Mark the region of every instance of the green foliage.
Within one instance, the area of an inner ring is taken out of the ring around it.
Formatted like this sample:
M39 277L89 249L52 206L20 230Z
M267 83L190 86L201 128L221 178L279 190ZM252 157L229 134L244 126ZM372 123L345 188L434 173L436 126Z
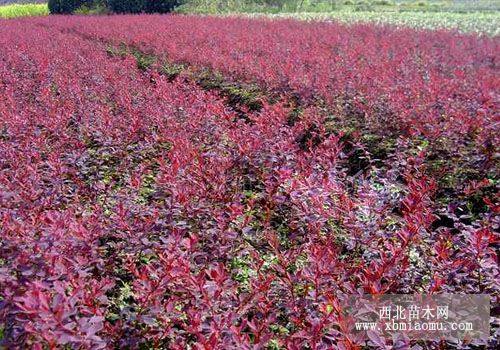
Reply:
M164 13L171 12L175 7L179 5L179 0L109 0L108 2L110 10L117 13Z
M180 4L180 0L146 0L145 3L145 11L143 12L152 13L166 13L171 12L174 8Z
M486 12L494 12L500 10L500 2L492 2L488 0L479 0L472 2L455 2L443 0L312 0L49 0L50 13L104 14L109 12L122 13L165 13L173 11L187 13L268 13L301 12L330 13L339 11L343 12L379 12L383 13L390 12L444 12L448 13L455 12L473 13ZM0 17L13 17L29 15L42 15L47 13L47 5L21 5L31 7L24 9L16 9L17 13L10 11L6 15L7 9L0 8Z
M428 5L428 3L424 1L419 1L415 2L415 5L421 7L429 6Z
M13 5L0 6L0 18L12 18L28 16L42 16L48 14L48 9L47 4L11 4Z
M389 11L361 11L343 10L326 13L297 13L266 15L270 17L291 17L303 20L333 20L349 24L354 23L366 23L387 24L399 27L406 27L422 29L452 29L467 33L476 33L494 36L500 35L500 12L482 12L464 13L445 12Z
M84 15L100 15L109 13L106 2L104 1L95 1L89 4L84 4L78 8L74 11L75 14Z
M144 6L144 0L108 0L108 4L111 11L117 13L139 13L143 12Z
M68 14L72 13L78 8L85 4L88 1L82 0L49 0L48 3L48 7L51 14Z
M177 10L178 12L193 13L216 13L239 12L264 12L268 13L293 12L300 10L302 6L308 6L311 0L239 0L185 0ZM327 10L332 10L329 6ZM315 4L319 4L319 2L315 2Z
M421 12L425 11L440 12L492 12L500 10L500 1L496 0L476 0L472 1L468 0L459 1L443 0L318 0L184 0L175 11L187 13L247 13L251 12L268 13L297 12L329 12L341 10L342 11L370 11L383 12L390 11L395 12L404 11Z
M373 1L374 6L375 5L386 6L393 6L394 4L394 2L389 0L377 0Z
M117 13L166 13L171 11L179 4L179 0L49 0L48 5L49 11L53 14L69 14L73 13L82 14L101 14L109 12L109 11Z

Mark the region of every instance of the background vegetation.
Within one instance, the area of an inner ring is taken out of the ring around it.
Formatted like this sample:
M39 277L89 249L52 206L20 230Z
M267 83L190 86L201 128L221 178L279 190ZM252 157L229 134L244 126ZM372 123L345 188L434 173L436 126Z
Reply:
M11 18L27 16L35 16L46 15L50 12L48 12L47 4L8 4L10 5L0 6L0 18Z
M214 14L219 15L246 14L252 16L267 15L265 16L291 17L303 20L332 20L348 23L365 22L426 29L454 29L466 33L477 33L495 36L500 34L500 0L167 0L163 1L145 0L49 0L48 4L44 1L30 0L34 3L27 4L28 0L0 0L0 18L47 15L50 9L50 13L72 13L86 15L107 14L111 12L120 13L163 13L173 11L180 13Z
M110 10L116 13L164 13L171 12L175 7L179 5L179 0L108 0L108 6Z
M72 13L87 2L88 1L80 0L49 0L48 2L48 6L50 13L67 14Z
M374 11L378 12L409 11L436 11L459 12L494 11L500 10L500 0L184 0L183 4L179 7L178 11L185 12L212 13L243 12L264 12L268 13L293 12L320 12L343 11Z
M400 27L407 27L421 29L454 29L464 33L473 33L486 34L492 36L500 35L500 12L466 12L468 13L440 11L442 12L427 12L407 11L403 12L389 11L382 12L378 11L360 11L338 10L340 11L322 12L302 12L286 13L264 14L269 17L290 17L303 20L316 20L329 21L333 20L345 23L367 23L388 24ZM252 16L259 16L263 14L252 14Z
M107 7L117 12L169 12L175 7L176 12L217 14L228 13L289 13L294 12L321 13L367 12L442 12L468 13L473 12L495 12L500 11L500 0L169 0L165 1L145 0L49 0L49 7L60 8L68 8L81 13L96 13L106 12ZM48 3L43 0L0 0L0 5L19 3L17 4Z

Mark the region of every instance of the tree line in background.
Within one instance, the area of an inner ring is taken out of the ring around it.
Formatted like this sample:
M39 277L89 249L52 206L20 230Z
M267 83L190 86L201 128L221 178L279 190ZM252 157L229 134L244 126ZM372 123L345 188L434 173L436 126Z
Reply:
M178 0L49 0L48 5L50 13L57 14L69 14L78 11L86 11L90 12L93 10L100 12L108 11L118 13L166 13L171 11L181 2Z
M439 11L467 12L472 11L500 11L500 0L48 0L49 9L51 13L77 13L81 14L118 13L165 13L174 10L183 13L220 13L243 12L264 12L269 13L292 12L328 12L338 10L371 11ZM0 0L0 1L24 1L22 0Z
M302 7L319 6L334 6L345 3L352 4L356 4L351 0L48 0L48 5L50 13L59 14L99 12L130 13L166 13L181 5L188 12L198 12L255 11L259 12L265 9L269 11L286 9L291 10L295 10ZM375 0L381 3L388 3L390 0Z

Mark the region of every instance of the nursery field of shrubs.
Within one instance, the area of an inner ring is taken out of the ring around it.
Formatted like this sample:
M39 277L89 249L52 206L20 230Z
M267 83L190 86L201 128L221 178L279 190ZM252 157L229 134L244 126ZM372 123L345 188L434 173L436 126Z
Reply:
M0 20L0 348L67 349L449 349L497 348L499 324L492 319L490 342L419 342L404 336L384 339L375 333L363 344L352 333L351 319L342 311L346 298L367 294L459 293L488 294L498 306L499 198L498 194L499 88L498 62L500 38L438 30L432 31L369 25L226 17L140 15L94 16L57 16Z

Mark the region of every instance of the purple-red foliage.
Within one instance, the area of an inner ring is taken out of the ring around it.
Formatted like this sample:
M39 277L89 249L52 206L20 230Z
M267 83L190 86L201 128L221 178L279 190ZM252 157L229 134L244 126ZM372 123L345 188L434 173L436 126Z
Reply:
M183 17L125 16L100 18L60 17L0 22L0 317L3 345L10 347L97 349L101 348L242 349L279 348L294 349L357 349L341 309L344 295L425 292L488 293L497 297L498 198L496 193L485 195L482 189L491 185L487 178L471 181L443 206L436 196L440 184L428 171L425 143L414 143L422 138L462 149L497 144L498 125L494 123L499 79L495 74L498 40L443 32L422 32L361 25L350 27L324 23ZM139 71L133 56L113 57L106 53L106 42L129 44L172 60L222 72L228 78L253 82L284 97L277 103L265 101L259 111L236 111L215 91L206 91L186 77L170 80L155 70ZM363 145L346 142L344 130L330 131L324 123L327 111L338 113L338 119L358 116L369 131L394 138L395 147L385 159L373 163ZM363 170L349 171L353 146L370 160ZM304 106L296 123L290 123L291 104L286 98L298 99ZM484 209L464 214L464 207L471 196L479 196Z
M495 140L498 145L498 135L494 135L495 113L500 82L495 61L499 54L499 38L480 37L443 31L417 31L413 29L395 29L388 26L359 25L349 26L333 23L306 23L301 21L183 16L124 16L111 18L39 19L42 23L98 39L133 45L148 52L164 55L171 60L212 68L236 80L256 81L267 89L297 95L304 101L323 100L331 104L348 103L353 112L362 114L368 123L391 128L410 134L420 134L435 138L443 137L454 138L480 134L487 138L496 136Z

